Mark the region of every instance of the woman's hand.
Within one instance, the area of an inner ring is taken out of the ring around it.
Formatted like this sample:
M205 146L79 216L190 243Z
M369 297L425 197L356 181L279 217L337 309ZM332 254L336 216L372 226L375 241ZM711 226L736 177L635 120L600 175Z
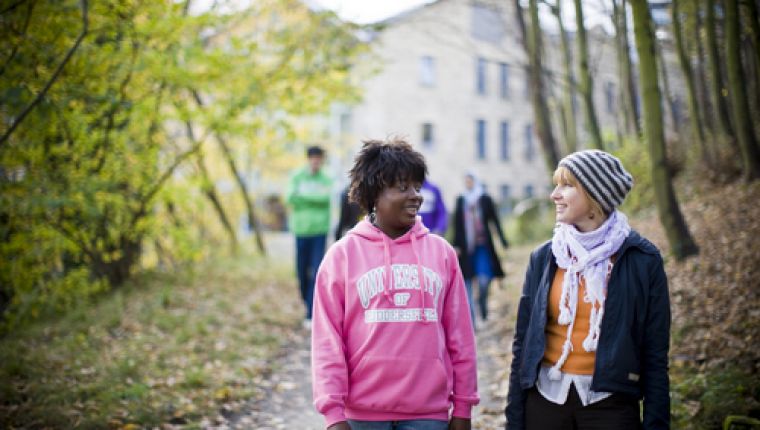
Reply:
M451 418L449 425L449 430L471 430L471 420L469 419L454 417Z
M328 430L351 430L350 426L349 425L346 421L342 421L334 424L332 426L328 427Z

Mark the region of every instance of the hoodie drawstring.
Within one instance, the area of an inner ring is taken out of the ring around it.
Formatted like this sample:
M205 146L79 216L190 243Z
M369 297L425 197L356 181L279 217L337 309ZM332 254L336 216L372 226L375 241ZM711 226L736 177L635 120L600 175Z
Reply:
M421 261L419 253L417 249L417 242L416 235L412 231L411 238L411 247L415 258L418 281L420 286L421 298L421 310L423 318L422 317L424 324L429 322L425 313L426 309L425 306L426 302L425 298L425 285L423 276L422 269Z
M382 236L384 256L384 283L387 287L384 290L384 296L391 304L395 304L392 296L391 291L393 288L393 276L391 264L389 241L388 237L383 234Z

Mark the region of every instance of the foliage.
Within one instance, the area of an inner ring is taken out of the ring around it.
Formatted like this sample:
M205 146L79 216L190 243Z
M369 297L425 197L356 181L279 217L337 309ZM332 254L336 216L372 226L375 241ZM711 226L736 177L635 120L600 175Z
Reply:
M514 245L522 245L539 243L551 238L555 222L555 216L553 208L553 204L549 199L543 198L530 198L522 201L516 205L511 216L507 220L505 224L506 235L510 243Z
M269 367L300 316L300 303L281 300L283 288L296 288L282 280L290 278L290 266L280 259L259 257L245 251L238 259L213 259L194 268L188 267L169 276L158 273L144 273L126 282L127 288L115 290L94 304L78 307L63 317L38 321L16 330L0 340L0 398L0 428L150 428L169 423L201 427L201 417L214 416L223 405L228 408L262 397L268 377Z
M698 430L720 428L728 415L760 415L760 375L729 364L726 368L716 369L708 373L687 366L674 369L671 373L672 381L672 419L674 428Z
M351 102L358 98L347 74L363 47L353 35L353 27L340 23L332 13L313 12L296 0L272 0L257 2L248 9L228 15L214 9L193 16L187 13L188 2L125 0L117 2L68 2L21 2L0 14L3 58L7 59L0 70L0 132L11 136L0 144L0 260L5 262L0 269L0 332L50 309L71 307L101 290L124 283L152 249L153 260L170 264L199 258L198 244L213 244L217 220L203 216L208 204L201 202L205 195L187 187L200 182L191 162L206 156L211 171L201 181L233 177L265 168L264 159L287 158L287 143L303 136L293 124L296 118L326 112L334 101ZM202 147L210 135L229 143L223 148L234 171L219 166L218 151ZM53 84L16 129L8 127L51 80ZM50 72L72 46L78 47L55 80ZM239 210L240 204L229 198L221 200L219 210ZM88 29L80 46L73 43L83 31L83 20ZM233 160L237 157L248 161L241 170ZM192 137L183 131L192 128L197 131Z
M627 170L634 177L634 185L621 206L622 211L632 215L647 209L653 207L655 203L653 186L651 176L651 162L644 142L634 137L625 137L620 147L613 151L614 155L618 157Z
M678 181L679 188L693 197L684 201L684 213L701 250L700 254L681 262L668 257L668 245L663 228L652 216L633 218L632 223L639 232L654 243L663 252L670 293L672 314L671 365L674 428L718 428L729 413L760 417L760 379L757 366L760 361L756 340L760 334L760 315L757 311L760 295L755 281L760 275L756 238L760 235L760 207L756 204L760 195L760 183L746 184L739 182L718 186L712 185L709 177L699 175L697 171L688 171ZM686 169L698 169L692 165Z

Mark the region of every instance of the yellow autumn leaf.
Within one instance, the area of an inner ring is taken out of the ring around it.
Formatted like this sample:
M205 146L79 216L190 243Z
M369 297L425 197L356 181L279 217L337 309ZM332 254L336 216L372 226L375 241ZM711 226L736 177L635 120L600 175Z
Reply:
M215 399L220 400L228 400L231 396L231 390L227 387L223 387L221 388L216 390L214 396Z

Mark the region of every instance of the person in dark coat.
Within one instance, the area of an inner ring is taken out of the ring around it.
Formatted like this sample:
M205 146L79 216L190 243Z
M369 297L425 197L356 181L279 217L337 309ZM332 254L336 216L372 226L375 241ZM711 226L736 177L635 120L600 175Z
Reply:
M349 187L346 187L341 194L340 207L340 214L335 233L335 240L337 241L361 219L362 215L360 206L356 203L350 201L349 196Z
M552 239L539 247L531 255L519 304L512 351L513 355L505 413L507 430L669 429L670 410L668 364L671 313L667 281L661 255L655 246L631 229L624 214L617 209L633 185L633 179L615 156L599 150L586 150L570 154L561 160L554 174L555 189L550 196L556 207L556 225Z
M501 278L505 276L495 249L492 236L495 230L503 248L507 249L508 243L503 232L497 213L496 205L473 173L469 173L465 177L466 192L457 198L454 216L454 232L453 245L458 253L460 266L466 283L470 303L473 322L475 321L475 309L472 283L475 278L478 283L478 303L481 317L485 321L488 315L487 308L488 291L493 278Z

